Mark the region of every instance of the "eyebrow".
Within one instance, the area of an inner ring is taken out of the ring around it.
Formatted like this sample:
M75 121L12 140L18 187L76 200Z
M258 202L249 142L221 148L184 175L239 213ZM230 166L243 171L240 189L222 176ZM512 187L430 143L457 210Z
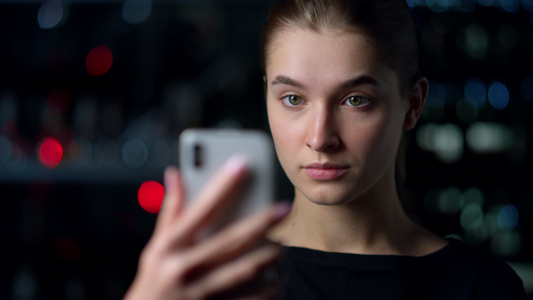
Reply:
M367 75L364 75L357 77L338 84L338 87L341 88L345 89L352 88L363 85L369 85L380 86L379 82L375 79L374 78Z
M282 75L278 75L272 82L271 84L274 85L281 84L293 86L297 88L301 88L302 89L307 90L307 87L303 84L295 80L288 77Z
M363 85L369 85L380 86L379 82L374 78L367 75L363 75L337 84L337 88L346 89L352 88ZM283 75L277 75L271 83L272 85L283 84L292 86L306 90L308 89L304 84L300 82Z

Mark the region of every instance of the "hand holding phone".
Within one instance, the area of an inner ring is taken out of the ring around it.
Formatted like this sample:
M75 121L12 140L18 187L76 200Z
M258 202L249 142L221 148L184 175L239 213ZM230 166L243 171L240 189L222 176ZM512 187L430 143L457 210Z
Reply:
M176 168L170 167L165 170L165 198L152 237L140 256L139 265L136 276L125 297L129 300L144 299L205 299L211 297L273 299L280 290L280 286L276 280L264 276L266 270L276 262L282 252L279 245L266 242L266 235L290 210L290 206L280 203L233 223L202 240L197 239L198 232L211 222L213 213L221 208L230 200L230 195L241 186L246 176L246 166L234 160L220 169L194 201L185 207L185 195L182 177Z

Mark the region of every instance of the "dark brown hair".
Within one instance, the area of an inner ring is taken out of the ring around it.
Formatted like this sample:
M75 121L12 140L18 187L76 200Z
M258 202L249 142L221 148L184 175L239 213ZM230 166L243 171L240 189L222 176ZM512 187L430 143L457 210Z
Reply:
M418 69L418 46L414 22L409 8L404 0L277 0L271 10L264 27L261 48L261 63L264 71L266 69L273 40L285 30L292 28L301 28L318 32L322 30L345 30L351 32L359 32L365 34L375 45L383 62L399 75L400 87L404 93L410 91L420 76Z

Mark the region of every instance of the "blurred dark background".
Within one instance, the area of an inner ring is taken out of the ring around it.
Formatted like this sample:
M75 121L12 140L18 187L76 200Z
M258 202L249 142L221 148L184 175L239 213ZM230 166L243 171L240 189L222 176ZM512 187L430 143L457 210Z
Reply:
M224 127L253 128L268 131L263 99L262 74L259 65L259 41L262 25L272 1L221 0L217 1L108 0L0 0L0 225L2 229L0 245L0 299L116 299L121 297L133 279L139 254L151 234L156 216L140 206L138 192L144 182L161 182L165 166L177 163L176 139L185 127ZM403 202L412 217L440 235L453 235L476 247L508 261L523 278L529 293L533 294L533 158L531 154L533 129L533 0L408 0L420 30L421 64L431 83L431 91L421 120L416 129L406 134L407 164L407 181ZM280 171L278 198L290 198L293 192Z

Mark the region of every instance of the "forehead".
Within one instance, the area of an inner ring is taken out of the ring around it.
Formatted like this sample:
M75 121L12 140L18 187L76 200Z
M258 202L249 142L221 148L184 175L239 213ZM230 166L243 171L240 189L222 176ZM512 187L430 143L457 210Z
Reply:
M301 79L312 84L334 82L361 75L367 75L379 79L386 80L395 75L380 59L376 47L371 40L361 33L335 30L323 30L318 32L296 28L291 28L281 31L273 40L268 55L266 66L267 77L271 78L280 74L287 76Z

